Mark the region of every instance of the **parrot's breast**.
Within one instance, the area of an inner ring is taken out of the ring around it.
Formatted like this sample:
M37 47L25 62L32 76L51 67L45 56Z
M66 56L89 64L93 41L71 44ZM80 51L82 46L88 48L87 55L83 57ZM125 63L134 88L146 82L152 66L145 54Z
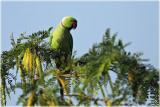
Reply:
M73 43L70 42L72 38L72 35L71 35L69 30L67 30L60 28L62 29L57 29L52 33L51 48L52 49L59 50L64 52L68 52L67 53L72 51L72 49Z

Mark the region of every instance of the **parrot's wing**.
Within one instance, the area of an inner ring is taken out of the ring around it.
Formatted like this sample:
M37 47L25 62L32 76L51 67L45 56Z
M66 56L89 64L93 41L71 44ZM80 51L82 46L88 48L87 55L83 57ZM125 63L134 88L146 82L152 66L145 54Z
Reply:
M71 56L72 55L73 43L73 39L71 35L70 39L69 44L71 52Z

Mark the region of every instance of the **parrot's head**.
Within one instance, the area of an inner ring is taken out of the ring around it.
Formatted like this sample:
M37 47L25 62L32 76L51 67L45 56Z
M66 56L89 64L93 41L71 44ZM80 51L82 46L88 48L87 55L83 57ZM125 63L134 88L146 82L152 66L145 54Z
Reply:
M70 30L72 29L76 29L77 25L77 20L75 18L68 16L66 17L64 17L61 22L62 27L66 28Z

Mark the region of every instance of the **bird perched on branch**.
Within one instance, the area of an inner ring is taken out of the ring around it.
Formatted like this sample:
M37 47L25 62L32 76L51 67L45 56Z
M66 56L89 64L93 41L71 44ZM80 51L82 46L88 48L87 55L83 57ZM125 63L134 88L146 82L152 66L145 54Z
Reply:
M56 64L57 69L57 73L64 74L69 73L69 70L65 70L65 69L68 65L71 59L72 52L73 46L73 40L72 36L70 32L71 29L76 29L77 25L77 20L75 18L71 17L64 17L60 22L56 29L53 32L50 37L50 42L49 40L50 46L50 47L53 51L54 49L56 53L56 58L54 59ZM64 95L63 90L63 88L65 92L67 95L67 90L65 88L65 77L61 77L59 76L58 80L59 78L60 88L61 86L60 93L62 97Z

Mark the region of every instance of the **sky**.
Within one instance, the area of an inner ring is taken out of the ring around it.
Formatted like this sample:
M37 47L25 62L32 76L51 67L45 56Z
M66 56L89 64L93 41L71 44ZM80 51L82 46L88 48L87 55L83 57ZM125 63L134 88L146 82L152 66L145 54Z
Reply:
M73 38L73 50L77 50L77 57L81 56L87 52L91 48L94 43L98 43L102 41L102 36L104 35L107 28L111 28L111 36L118 31L117 39L122 39L123 43L131 42L131 45L127 46L125 50L132 53L137 52L143 52L144 54L142 58L150 59L149 63L153 65L154 67L158 68L158 53L159 33L158 6L159 6L158 2L144 2L146 1L130 2L125 1L117 2L118 1L110 2L112 1L90 2L85 1L83 2L75 2L71 1L65 2L64 1L58 2L57 1L51 2L15 2L4 2L4 0L1 4L1 51L10 50L12 46L10 42L10 37L13 32L16 41L20 34L26 32L26 35L36 32L40 30L46 30L50 27L53 27L52 32L57 26L63 17L67 16L71 16L77 19L78 25L76 29L71 31ZM15 105L16 99L8 100L8 105ZM46 40L49 41L49 38Z

